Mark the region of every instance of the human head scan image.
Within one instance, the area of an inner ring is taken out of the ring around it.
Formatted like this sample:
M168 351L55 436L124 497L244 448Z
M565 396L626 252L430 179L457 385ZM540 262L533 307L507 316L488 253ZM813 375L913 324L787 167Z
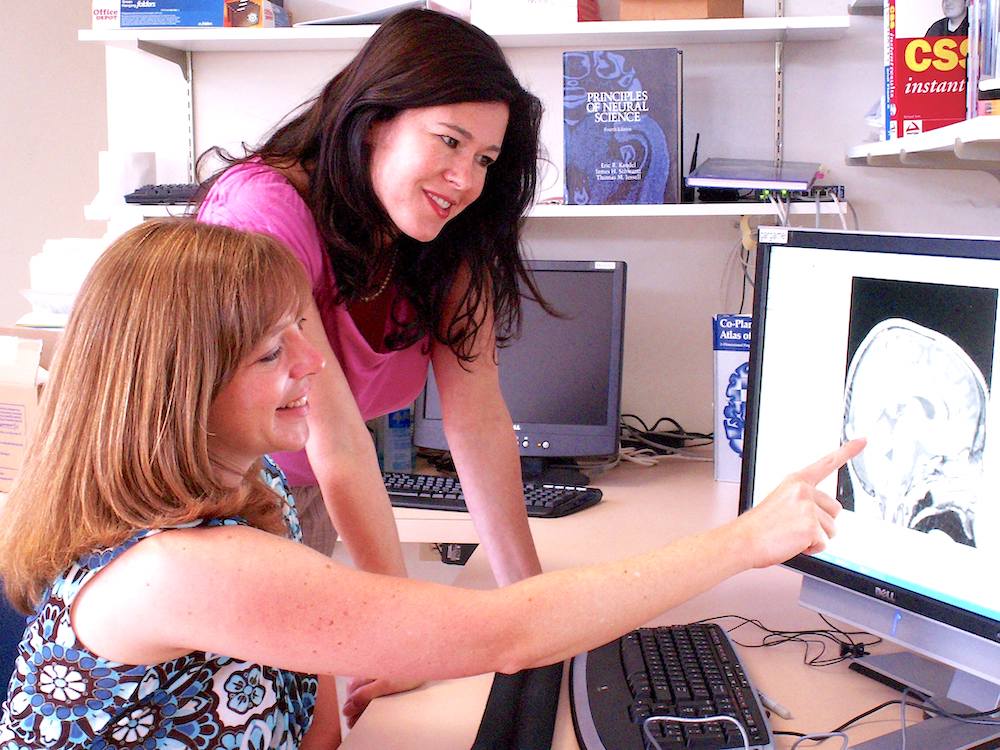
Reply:
M861 514L878 516L897 525L931 533L942 533L956 541L975 546L974 528L975 506L982 489L982 464L988 391L982 374L966 353L948 337L910 321L896 318L881 322L872 329L852 359L847 378L844 421L844 438L864 436L869 440L867 450L847 465L853 491L854 510Z

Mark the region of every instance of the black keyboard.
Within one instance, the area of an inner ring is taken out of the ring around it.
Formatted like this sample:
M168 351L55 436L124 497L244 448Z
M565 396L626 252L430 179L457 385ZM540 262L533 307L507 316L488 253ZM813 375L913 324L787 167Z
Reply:
M573 658L570 670L570 696L574 725L581 750L700 750L743 749L746 745L736 724L722 719L701 723L655 720L647 722L650 717L669 716L692 719L724 715L738 720L747 733L750 749L773 750L772 737L766 715L727 634L717 624L695 624L638 629L611 643ZM644 730L644 722L653 736L652 742Z
M467 512L464 496L458 479L452 477L388 472L382 475L392 505L399 507ZM553 518L570 514L599 503L603 494L597 488L525 482L524 493L527 515L533 517Z
M124 196L125 203L148 205L173 204L185 204L191 201L198 191L199 185L195 183L184 183L182 184L169 184L145 185Z

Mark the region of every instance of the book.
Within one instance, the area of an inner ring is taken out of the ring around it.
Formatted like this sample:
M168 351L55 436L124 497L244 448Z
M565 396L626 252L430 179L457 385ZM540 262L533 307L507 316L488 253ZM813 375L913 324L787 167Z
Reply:
M717 158L710 158L695 168L686 179L686 184L691 187L710 188L758 189L781 190L809 190L820 167L820 163L806 162L783 162L779 165L774 161L764 160Z
M663 204L681 202L682 97L682 56L680 50L669 48L637 50L568 51L563 53L564 157L564 202L571 205Z
M969 25L968 8L963 0L885 0L884 43L886 122L885 139L890 140L939 128L965 119L967 108L967 66Z
M1000 0L972 0L969 7L969 43L967 63L968 77L967 108L967 117L996 114L1000 92L1000 18Z
M715 420L714 427L714 468L716 481L740 482L747 403L749 368L748 362L752 324L752 316L737 314L720 314L713 317L713 339L715 394L714 403Z

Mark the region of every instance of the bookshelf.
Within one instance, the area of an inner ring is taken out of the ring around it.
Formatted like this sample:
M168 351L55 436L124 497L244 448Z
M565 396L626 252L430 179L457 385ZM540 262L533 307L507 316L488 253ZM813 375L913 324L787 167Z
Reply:
M265 54L268 66L283 67L301 53L334 52L349 53L360 48L377 29L375 25L354 26L309 26L273 29L214 28L79 30L78 37L83 42L103 44L108 51L109 63L109 146L113 148L111 131L124 134L125 150L138 150L128 143L129 134L149 124L149 117L132 96L137 84L131 70L138 65L156 75L157 98L146 105L164 114L154 125L164 131L156 149L159 172L165 163L175 171L169 181L184 181L183 172L190 174L195 152L193 92L196 84L199 54L238 53ZM613 21L572 23L533 30L494 30L493 35L504 49L550 50L594 47L677 46L692 44L731 44L823 41L841 39L849 29L850 17L826 15L661 21ZM646 206L575 206L537 205L528 213L529 218L559 219L593 217L774 216L777 212L770 204L732 203L724 204L681 204ZM792 214L817 214L814 204L792 205ZM104 211L93 205L86 210L90 218L104 218ZM821 204L819 214L838 214L834 204ZM133 210L127 217L142 216Z
M653 205L584 205L538 204L532 207L528 215L532 218L580 218L603 217L633 218L646 217L668 217L777 216L777 209L769 202L734 202L724 203L661 204ZM790 213L796 215L815 215L817 211L815 202L796 202L789 205ZM826 201L819 204L819 214L824 215L835 215L840 212L833 202Z
M671 45L683 43L724 43L814 41L837 39L845 34L849 26L848 16L818 16L814 17L770 17L665 21L611 21L574 23L532 31L498 30L492 34L504 48L639 45ZM270 52L348 50L359 49L377 28L374 24L355 26L315 26L269 29L214 28L210 29L158 29L80 30L79 40L122 46L149 45L182 52Z

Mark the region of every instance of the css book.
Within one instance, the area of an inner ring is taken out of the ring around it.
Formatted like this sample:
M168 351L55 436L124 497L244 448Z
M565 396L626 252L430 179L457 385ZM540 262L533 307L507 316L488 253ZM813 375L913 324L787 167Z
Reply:
M943 3L939 0L885 0L885 69L886 139L890 140L931 130L964 120L966 116L968 36L969 32L968 10L964 2ZM951 13L952 4L959 13Z
M565 203L577 205L640 204L679 203L681 194L682 104L682 57L679 49L661 49L573 51L563 53L564 109Z

